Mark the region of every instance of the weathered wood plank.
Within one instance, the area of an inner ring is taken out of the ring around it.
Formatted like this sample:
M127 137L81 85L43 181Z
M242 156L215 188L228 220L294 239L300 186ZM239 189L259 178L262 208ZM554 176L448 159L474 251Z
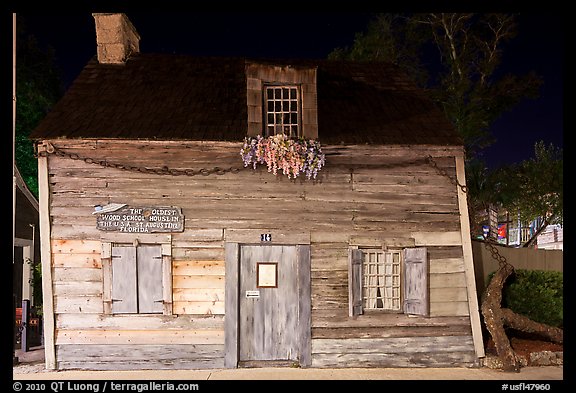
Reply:
M364 354L379 353L402 354L412 353L473 351L473 343L472 336L449 336L427 337L404 337L384 338L362 339L316 339L312 340L312 350L313 354L322 353L331 353L342 354L349 353Z
M465 287L448 287L444 288L430 288L430 303L438 302L463 301L467 301L468 296L467 291Z
M464 262L462 258L444 258L440 259L430 259L430 273L449 273L464 272Z
M144 330L148 329L155 330L187 330L191 331L200 330L212 330L221 331L224 327L224 321L223 316L177 315L167 316L158 314L152 315L148 314L132 315L128 314L122 315L102 315L86 314L82 315L72 314L58 314L56 317L56 328L62 330L81 330L87 328L99 330Z
M467 317L431 317L429 318L417 316L410 316L403 314L399 314L375 312L367 313L355 319L348 317L348 310L346 306L346 309L334 310L312 310L312 327L319 327L334 328L377 327L385 329L388 327L411 326L417 327L420 326L435 326L446 327L458 325L463 325L470 326L470 319Z
M224 301L173 301L173 313L178 315L183 314L198 314L213 315L220 314L224 315L225 311L225 306Z
M92 240L58 240L56 239L51 241L52 252L55 253L80 254L99 254L101 250L101 246L100 241Z
M225 288L175 288L172 295L173 301L198 301L205 302L220 301L224 301L225 297Z
M464 272L458 272L456 273L434 273L430 274L429 288L444 288L453 287L466 288L466 281Z
M174 345L176 344L160 345L149 344L147 345L137 345L126 344L122 345L96 344L89 344L87 345L61 345L57 347L57 355L59 360L68 362L77 361L126 362L148 360L184 360L188 361L206 359L210 359L223 357L223 345L217 344Z
M225 266L223 260L219 261L204 261L182 260L173 260L173 275L225 275Z
M350 236L350 245L361 247L381 247L385 248L390 247L415 247L415 239L406 237L407 238L392 238L388 235L383 235L380 237L369 237L365 236Z
M176 369L183 370L210 369L216 369L223 368L223 358L212 358L208 359L188 360L185 359L167 360L157 360L153 359L124 362L78 361L58 361L58 369L72 369L105 371L108 370L114 371L131 370L161 370L159 369L172 370Z
M224 276L210 275L204 275L186 276L175 275L173 278L173 288L213 288L220 289L224 288L225 284Z
M211 330L150 330L63 330L58 329L56 332L56 345L83 344L190 344L224 344L224 331Z
M348 243L350 235L348 233L328 231L311 231L310 236L310 240L312 244L325 243Z
M352 328L348 327L340 328L312 328L312 339L318 339L324 338L331 339L360 339L383 338L414 337L460 336L471 336L471 329L469 325L451 325L447 326L390 326L385 328L379 327L356 327Z
M312 359L312 366L320 368L333 367L349 367L351 363L356 367L372 367L387 368L410 367L472 367L478 365L478 360L472 351L470 352L440 353L392 354L383 353L375 354L313 354Z
M224 241L224 229L214 228L205 229L201 228L195 229L196 228L191 228L181 233L177 233L173 234L173 241L176 245L179 242L185 242L193 241L191 242L204 241Z
M184 260L182 259L191 260L224 260L224 251L222 247L216 245L212 248L208 248L204 246L195 248L174 248L172 256L174 260Z
M171 204L187 206L186 218L212 218L224 215L242 218L258 217L268 211L274 211L280 216L288 215L306 206L317 215L351 214L366 219L372 212L382 219L389 216L391 221L400 218L416 220L442 221L447 220L458 222L458 212L455 197L444 198L440 196L420 197L383 193L373 194L348 192L338 189L331 192L315 190L299 198L289 189L282 193L277 189L274 195L247 198L237 194L226 199L217 197L194 198L190 196L172 196L161 199L169 199ZM83 217L86 224L95 224L95 218L91 215L93 207L78 205L69 206L52 206L51 214L55 217ZM128 199L133 203L137 200L139 204L147 198L153 198L153 195L147 194L143 191L119 191L115 193L107 192L102 199ZM298 243L310 240L305 237L301 240L287 241L287 243ZM238 236L245 236L239 232ZM211 239L203 241L217 241Z
M435 302L431 302L430 307L430 316L469 316L468 300L465 301L457 301Z
M72 296L56 296L54 302L55 314L66 313L90 313L103 314L103 302L101 296Z
M92 268L82 268L56 267L52 269L53 282L58 282L81 281L79 282L88 281L93 281L102 282L102 269Z
M348 271L343 269L339 270L328 270L324 269L320 270L316 269L311 271L311 280L321 280L315 285L320 285L324 282L336 283L343 284L347 282L348 275Z
M160 369L167 369L214 368L223 368L223 345L108 345L88 344L90 345L59 345L56 351L59 367L63 369L70 368L103 370Z
M62 298L70 296L102 296L103 292L103 287L101 282L95 281L72 281L68 282L55 282L53 285L53 290L55 298Z
M66 253L55 253L52 257L52 267L66 267L89 268L102 268L100 253L76 253L70 254Z
M437 259L450 258L463 258L463 252L461 246L428 246L428 252L431 260Z
M462 243L462 239L460 231L453 231L451 232L415 232L411 233L411 237L415 239L416 246L460 246Z

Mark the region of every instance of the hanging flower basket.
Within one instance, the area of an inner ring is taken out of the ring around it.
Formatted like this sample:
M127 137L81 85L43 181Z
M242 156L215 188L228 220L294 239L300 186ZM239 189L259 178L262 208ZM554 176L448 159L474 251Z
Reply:
M289 178L296 178L303 172L307 179L316 178L318 173L325 164L325 156L322 152L320 143L311 139L307 140L302 138L295 140L291 139L284 134L278 134L265 138L259 135L255 137L245 137L244 144L240 152L245 167L251 165L255 169L258 164L266 164L269 172L276 175L280 169Z

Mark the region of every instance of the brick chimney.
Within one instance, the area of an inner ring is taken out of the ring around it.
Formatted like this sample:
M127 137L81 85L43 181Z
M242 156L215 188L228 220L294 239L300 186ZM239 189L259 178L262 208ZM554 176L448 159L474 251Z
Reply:
M126 60L134 53L139 53L139 43L140 37L135 28L125 14L121 13L92 13L95 21L97 44L97 55L99 63L106 64L125 64Z

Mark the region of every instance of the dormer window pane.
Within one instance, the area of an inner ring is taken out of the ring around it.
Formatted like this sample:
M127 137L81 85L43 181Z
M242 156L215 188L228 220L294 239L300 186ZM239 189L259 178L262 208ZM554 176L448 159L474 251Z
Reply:
M299 86L283 86L269 85L264 87L266 91L264 95L266 97L264 105L266 109L266 113L264 117L266 121L266 128L268 136L277 133L284 133L290 137L297 137L301 136L300 120L301 118L300 114L299 91Z

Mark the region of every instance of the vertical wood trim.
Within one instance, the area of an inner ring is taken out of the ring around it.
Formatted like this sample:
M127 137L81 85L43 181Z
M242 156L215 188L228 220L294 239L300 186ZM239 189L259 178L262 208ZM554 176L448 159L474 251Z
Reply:
M348 279L349 301L349 316L352 317L363 314L362 299L362 285L363 251L357 248L349 248Z
M238 364L239 349L238 330L239 303L238 299L239 277L239 262L240 256L238 243L225 242L225 308L224 329L225 333L224 348L224 364L225 368L236 368Z
M468 303L473 339L477 358L485 357L483 338L482 334L476 286L472 250L470 224L467 201L467 196L460 187L457 187L458 201L460 216L460 221L465 274L468 299ZM456 168L456 174L459 184L466 185L464 157L460 156L455 156Z
M310 249L309 245L297 245L298 265L298 277L299 299L299 305L298 309L299 317L299 331L297 337L299 341L299 362L301 367L310 367L312 362L311 355L311 270Z
M38 157L38 164L39 207L39 219L41 250L42 287L43 295L43 327L45 354L45 363L46 369L56 369L55 336L55 329L54 306L51 261L51 240L50 217L50 195L48 165L48 157ZM38 152L46 150L44 145L38 145Z
M172 272L172 257L171 252L172 248L170 243L161 245L162 249L162 277L163 299L163 315L173 315L173 307L172 294L173 290L172 285L173 285Z
M104 314L112 314L112 268L111 263L112 243L108 242L102 242L101 260L103 273L103 306Z

